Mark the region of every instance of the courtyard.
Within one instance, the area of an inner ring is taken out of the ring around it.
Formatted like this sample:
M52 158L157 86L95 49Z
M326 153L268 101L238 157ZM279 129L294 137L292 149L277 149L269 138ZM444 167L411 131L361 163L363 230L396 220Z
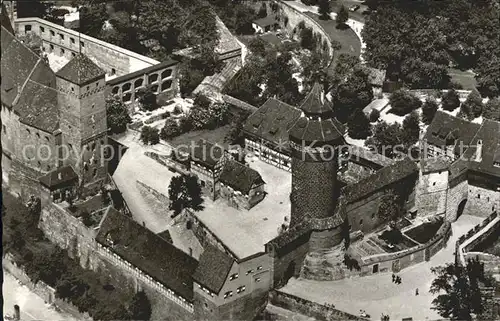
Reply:
M392 284L391 273L381 273L363 277L357 277L335 281L316 281L301 279L292 279L280 291L322 304L326 303L333 304L338 309L355 315L359 315L360 310L364 310L373 318L377 318L383 313L389 315L391 320L396 320L411 317L415 320L433 320L442 318L435 311L430 309L434 295L428 292L434 276L431 272L431 268L453 262L455 245L458 238L483 220L483 218L467 215L461 215L457 221L452 224L452 235L445 248L432 257L429 261L415 265L403 270L398 274L402 280L402 284ZM414 295L417 288L419 292L419 296Z

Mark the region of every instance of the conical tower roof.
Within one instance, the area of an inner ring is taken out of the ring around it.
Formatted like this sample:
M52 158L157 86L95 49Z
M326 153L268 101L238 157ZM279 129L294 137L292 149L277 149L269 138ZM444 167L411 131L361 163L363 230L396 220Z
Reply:
M79 53L56 73L57 77L61 78L78 85L83 85L104 76L105 72L99 67L89 58L83 54Z
M319 115L327 113L332 113L332 104L324 97L322 86L316 82L313 86L312 90L309 93L304 100L300 108L306 115Z

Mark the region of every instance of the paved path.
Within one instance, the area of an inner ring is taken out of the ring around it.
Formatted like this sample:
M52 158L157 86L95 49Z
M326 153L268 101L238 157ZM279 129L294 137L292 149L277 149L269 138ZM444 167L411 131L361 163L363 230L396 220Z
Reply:
M21 320L42 320L59 321L57 320L66 321L76 321L79 320L67 314L55 311L55 309L44 303L43 299L32 292L25 286L21 284L10 274L4 271L3 276L4 277L3 284L3 298L4 302L3 315L9 314L8 315L12 316L14 312L14 305L16 304L20 306L21 312Z
M398 285L392 283L391 273L385 273L336 281L315 281L300 279L292 279L281 291L323 304L328 303L334 304L339 309L357 315L362 308L376 320L383 313L390 315L391 320L399 320L406 317L413 317L413 320L432 320L441 318L435 311L430 309L434 296L428 292L434 277L429 268L454 262L454 255L455 243L458 238L484 219L479 217L463 215L452 225L453 233L446 247L431 258L430 262L424 262L408 268L399 273L402 279L402 284ZM419 288L420 296L415 296L415 288Z

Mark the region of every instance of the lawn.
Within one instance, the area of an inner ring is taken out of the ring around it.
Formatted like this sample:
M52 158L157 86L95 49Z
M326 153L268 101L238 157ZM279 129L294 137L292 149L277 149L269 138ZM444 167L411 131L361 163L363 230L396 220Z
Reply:
M452 81L462 85L463 89L467 89L471 90L475 88L476 88L477 83L472 72L468 71L462 71L458 69L450 68L448 69L448 73L450 76Z
M224 139L231 126L227 125L213 130L203 130L191 131L183 134L168 141L168 143L174 146L185 145L190 146L191 142L196 142L203 139L212 143L216 143L224 145Z
M426 222L411 229L403 233L419 243L423 244L429 241L436 233L443 223L442 219L437 219L430 222Z

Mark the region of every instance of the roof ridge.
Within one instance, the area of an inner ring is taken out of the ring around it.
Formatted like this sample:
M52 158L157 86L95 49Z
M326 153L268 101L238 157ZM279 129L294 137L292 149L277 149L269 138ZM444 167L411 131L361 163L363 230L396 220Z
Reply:
M42 60L40 56L39 58L33 67L20 89L16 97L12 103L13 106L16 105L19 100L20 97L30 79L34 72L36 68Z

